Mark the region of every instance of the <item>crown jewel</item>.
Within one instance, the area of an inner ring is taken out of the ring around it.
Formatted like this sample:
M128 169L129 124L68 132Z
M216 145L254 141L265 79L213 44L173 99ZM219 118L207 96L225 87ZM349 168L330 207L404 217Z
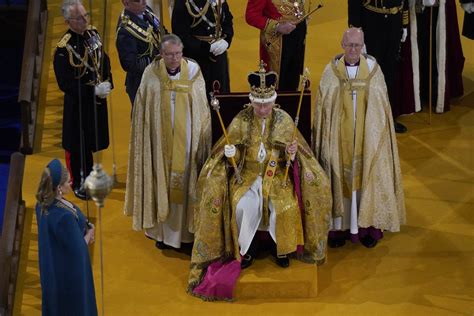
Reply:
M250 94L253 98L257 99L261 99L265 100L273 97L275 93L275 88L277 81L278 76L274 71L266 72L265 68L266 64L262 61L261 61L259 66L259 70L248 75L248 81L250 85Z

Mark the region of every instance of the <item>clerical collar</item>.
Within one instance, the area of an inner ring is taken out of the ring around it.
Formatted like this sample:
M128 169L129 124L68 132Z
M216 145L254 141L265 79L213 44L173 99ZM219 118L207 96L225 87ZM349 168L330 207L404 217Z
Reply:
M348 63L346 60L344 60L345 64L345 66L359 66L360 64L360 60L353 64Z
M355 63L354 64L348 63L344 58L344 64L347 66L351 67L355 67L360 65L360 59Z
M178 67L174 70L171 70L167 68L166 67L168 75L173 76L174 76L180 72L180 67Z

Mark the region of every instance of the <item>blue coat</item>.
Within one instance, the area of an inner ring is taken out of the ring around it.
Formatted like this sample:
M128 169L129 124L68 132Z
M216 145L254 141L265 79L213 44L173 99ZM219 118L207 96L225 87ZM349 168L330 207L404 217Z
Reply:
M56 199L46 212L41 212L41 208L37 204L36 211L38 227L39 263L42 292L42 315L97 315L97 310L91 264L87 245L84 238L87 229L86 218L76 206L73 210Z
M144 70L153 60L159 53L159 47L153 46L150 52L150 44L145 36L138 36L142 33L137 32L134 36L127 28L127 21L129 20L143 30L147 30L151 23L150 21L152 10L147 6L146 16L150 18L140 18L128 10L124 10L123 15L118 19L117 30L116 46L121 66L126 72L126 78L125 83L126 87L126 91L130 98L133 105L137 91L139 87ZM160 42L160 29L162 25L157 19L153 19L153 33ZM165 28L163 33L167 33Z

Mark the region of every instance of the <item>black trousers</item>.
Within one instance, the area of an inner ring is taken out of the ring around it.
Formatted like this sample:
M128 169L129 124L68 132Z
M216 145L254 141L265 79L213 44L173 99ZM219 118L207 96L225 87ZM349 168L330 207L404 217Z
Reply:
M81 156L81 151L66 151L66 160L70 173L72 180L72 189L79 189L82 183L92 170L93 162L93 155L91 150L85 149L82 154L82 159Z
M430 9L426 9L421 13L417 15L417 28L418 32L417 34L419 53L420 92L420 97L423 103L429 101L429 69L430 37L429 29L430 27ZM431 50L433 54L432 57L432 100L433 104L436 104L438 95L437 91L438 83L438 74L436 52L436 39L437 41L436 32L436 28L437 24L439 7L435 6L433 8L432 23L433 33Z
M204 78L206 86L206 93L209 99L209 92L214 92L214 81L218 81L219 83L218 89L220 94L226 94L230 93L230 85L229 72L228 59L227 52L220 55L215 57L215 61L208 58L205 58L197 60Z
M364 8L362 14L362 26L364 33L367 53L375 57L384 75L393 116L395 117L399 116L400 110L395 108L396 86L395 88L396 79L398 75L397 70L400 57L400 50L402 31L402 17L401 13L387 15L373 12Z
M300 90L298 86L300 77L303 71L305 50L305 41L307 29L306 23L304 22L298 24L291 34L283 35L282 44L282 53L280 65L279 81L278 90L285 91L295 91Z

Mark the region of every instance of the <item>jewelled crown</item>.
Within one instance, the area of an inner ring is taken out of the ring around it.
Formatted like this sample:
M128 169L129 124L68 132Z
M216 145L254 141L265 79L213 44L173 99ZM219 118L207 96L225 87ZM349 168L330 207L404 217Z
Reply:
M249 97L252 102L257 102L262 103L271 102L276 99L276 94L275 89L278 77L278 76L274 71L266 72L265 68L265 64L261 60L258 72L253 72L248 75L248 81L250 85L250 92Z

